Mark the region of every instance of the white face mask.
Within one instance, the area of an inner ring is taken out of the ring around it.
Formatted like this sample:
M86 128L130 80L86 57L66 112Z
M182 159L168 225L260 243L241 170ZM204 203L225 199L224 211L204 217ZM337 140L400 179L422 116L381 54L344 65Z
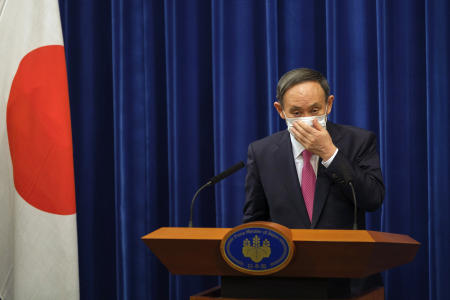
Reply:
M301 117L291 118L287 118L283 110L283 113L285 116L286 123L288 127L288 131L291 128L296 121L300 121L310 126L313 126L313 120L316 119L317 119L320 125L325 128L326 126L327 119L327 115L326 113L323 115L319 116Z

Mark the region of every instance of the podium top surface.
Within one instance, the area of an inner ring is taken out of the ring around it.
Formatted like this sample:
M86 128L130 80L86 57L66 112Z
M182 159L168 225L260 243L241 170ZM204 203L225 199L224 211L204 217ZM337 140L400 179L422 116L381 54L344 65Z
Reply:
M419 243L407 235L365 230L342 230L300 229L291 229L292 237L293 241L326 242L360 242L373 243L377 242L394 243L410 243L420 245ZM220 240L233 228L205 228L173 227L162 227L146 235L141 239L146 240L167 239L180 240Z

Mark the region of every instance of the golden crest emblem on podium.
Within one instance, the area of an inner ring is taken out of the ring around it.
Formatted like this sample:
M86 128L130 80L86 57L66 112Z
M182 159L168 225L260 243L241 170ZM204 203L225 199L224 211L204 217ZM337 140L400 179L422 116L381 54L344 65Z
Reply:
M289 263L293 256L294 248L291 233L289 229L279 224L268 222L258 221L240 225L230 230L222 239L220 249L223 258L230 267L243 273L254 275L266 275L274 273L284 268Z
M253 262L258 263L264 258L265 258L269 257L271 253L270 242L269 240L265 239L264 238L263 245L260 245L260 239L258 235L253 236L253 244L251 245L249 240L248 238L243 241L243 243L242 252L244 256L250 258Z

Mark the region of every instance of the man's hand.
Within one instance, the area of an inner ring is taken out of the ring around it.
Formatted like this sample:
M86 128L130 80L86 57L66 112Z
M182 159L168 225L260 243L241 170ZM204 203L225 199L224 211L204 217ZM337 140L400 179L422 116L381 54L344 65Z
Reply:
M315 118L313 121L313 126L309 126L302 122L295 122L291 129L291 133L293 134L297 141L301 143L308 151L321 157L324 162L330 159L335 152L337 148L333 143L331 138L327 130L320 125Z

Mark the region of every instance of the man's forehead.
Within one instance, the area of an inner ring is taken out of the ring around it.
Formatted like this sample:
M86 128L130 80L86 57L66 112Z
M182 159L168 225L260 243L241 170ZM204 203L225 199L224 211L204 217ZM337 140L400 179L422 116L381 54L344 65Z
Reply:
M325 93L321 86L318 82L312 81L306 81L308 82L303 82L295 85L290 88L286 91L285 95L292 96L298 95L299 96L316 96L325 97Z
M287 109L291 110L296 108L300 110L306 110L315 107L323 107L326 103L325 94L322 88L319 83L315 82L305 82L292 86L286 93L283 98L284 105Z

